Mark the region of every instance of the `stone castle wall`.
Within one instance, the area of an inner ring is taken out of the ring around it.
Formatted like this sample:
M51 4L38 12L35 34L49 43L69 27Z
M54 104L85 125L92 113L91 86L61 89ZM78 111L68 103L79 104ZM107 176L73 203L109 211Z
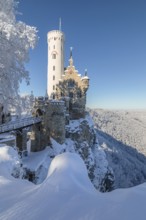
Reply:
M42 123L37 125L34 125L32 130L31 141L31 150L34 151L38 151L42 150L47 146L51 144L50 137L51 137L57 141L58 143L63 144L65 140L65 106L63 101L55 101L57 100L52 101L46 100L42 98L43 99L36 99L34 105L33 116L38 116L42 118Z

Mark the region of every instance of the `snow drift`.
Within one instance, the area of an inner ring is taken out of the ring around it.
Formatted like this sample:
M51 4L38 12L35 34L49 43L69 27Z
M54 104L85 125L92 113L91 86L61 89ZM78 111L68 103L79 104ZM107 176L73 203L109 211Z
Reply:
M15 179L11 175L11 170L9 165L14 165L17 158L14 150L7 147L0 147L0 175L3 180L0 184L0 220L14 220L18 219L39 220L41 219L46 220L50 219L53 220L77 220L81 219L86 220L126 220L138 220L136 219L145 220L146 212L145 206L146 200L146 184L128 189L122 189L103 194L95 190L88 177L85 165L80 156L74 153L64 153L55 157L50 166L46 180L41 184L37 186L26 180Z

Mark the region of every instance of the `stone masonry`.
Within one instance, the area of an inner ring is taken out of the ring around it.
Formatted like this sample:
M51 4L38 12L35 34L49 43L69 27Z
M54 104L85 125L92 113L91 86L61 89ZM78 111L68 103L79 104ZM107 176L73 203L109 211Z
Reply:
M49 100L43 97L40 97L35 99L34 107L33 111L33 115L37 117L41 117L42 119L42 123L38 125L34 125L32 129L31 140L31 151L38 151L43 150L46 146L51 145L50 137L54 138L57 142L61 144L64 143L65 139L65 106L63 101Z
M56 99L61 100L62 100L66 97L68 97L69 105L69 113L70 119L76 119L83 118L85 117L86 97L86 93L88 89L89 85L89 79L86 74L82 77L75 68L74 64L73 66L73 61L72 54L69 60L69 65L65 71L63 76L59 83L56 87Z

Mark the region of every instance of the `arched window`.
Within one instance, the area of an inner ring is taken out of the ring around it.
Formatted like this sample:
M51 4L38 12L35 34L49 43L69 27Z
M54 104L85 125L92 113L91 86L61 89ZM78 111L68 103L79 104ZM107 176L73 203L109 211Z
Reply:
M44 115L43 114L43 113L41 109L37 109L36 112L36 117Z
M52 59L56 59L56 54L52 54Z

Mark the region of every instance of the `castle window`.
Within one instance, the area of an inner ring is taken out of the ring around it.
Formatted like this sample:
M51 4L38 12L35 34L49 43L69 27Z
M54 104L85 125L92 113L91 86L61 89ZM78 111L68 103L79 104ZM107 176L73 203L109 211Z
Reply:
M55 49L55 45L54 44L53 49Z
M53 66L53 71L55 71L55 66Z
M56 59L56 54L52 54L52 58L55 59Z
M53 90L55 90L55 85L53 85Z
M53 75L53 80L55 80L55 75Z
M73 92L69 92L69 97L72 98L73 98Z
M68 82L68 86L69 88L73 88L75 85L75 84L74 80L69 80Z
M55 40L58 38L54 37L54 41Z

